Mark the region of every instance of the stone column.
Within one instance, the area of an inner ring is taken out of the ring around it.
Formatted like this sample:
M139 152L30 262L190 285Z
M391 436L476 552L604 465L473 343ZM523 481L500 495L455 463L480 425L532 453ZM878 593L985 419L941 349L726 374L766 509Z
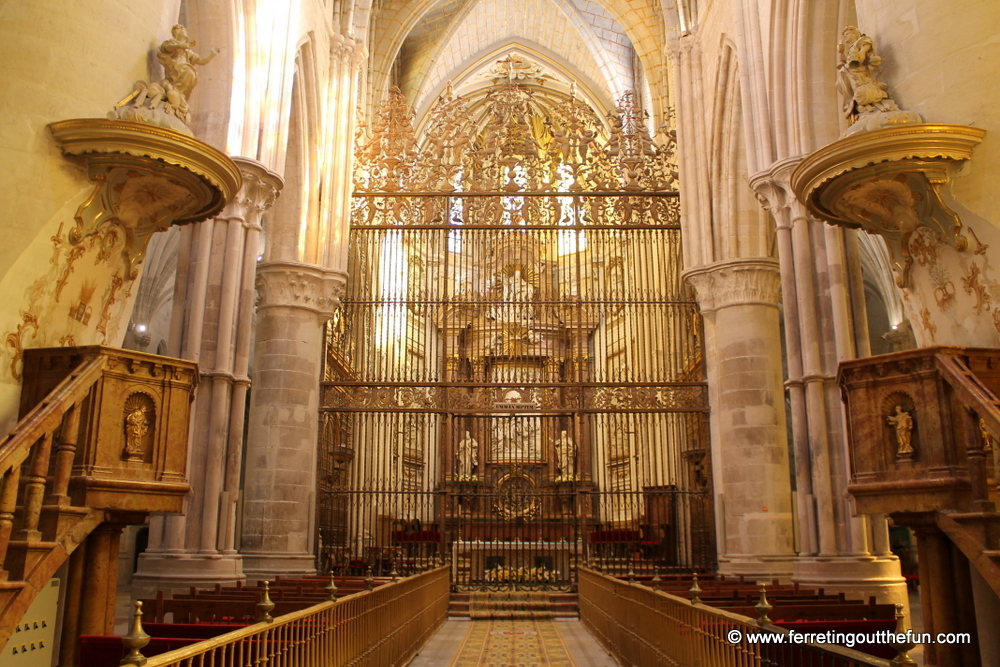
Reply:
M150 547L141 557L136 579L139 593L156 588L185 588L191 585L233 582L244 579L241 564L234 546L235 517L239 488L248 377L249 349L254 313L254 281L260 246L261 221L282 188L281 178L253 160L235 157L243 178L243 187L221 215L192 232L180 258L174 322L180 339L175 353L200 363L201 381L192 415L191 440L190 494L185 515L150 521Z
M695 287L705 321L708 374L712 411L712 449L720 543L719 571L729 574L790 578L794 555L790 474L785 419L779 312L780 275L777 261L767 257L720 262L686 272L684 277Z
M331 316L346 276L302 263L276 261L258 265L257 277L259 300L254 361L254 388L252 392L245 465L241 553L247 578L271 578L276 575L305 574L315 572L313 549L315 502L316 455L318 436L319 383L321 378L324 322Z
M751 183L761 203L775 218L782 281L787 367L793 444L795 448L799 554L794 567L794 579L810 587L819 587L861 598L876 594L880 602L909 604L897 559L888 552L888 536L885 517L852 517L850 505L844 495L850 475L844 410L836 378L839 361L855 358L868 348L859 349L855 328L868 329L864 318L863 295L858 263L851 264L848 239L843 231L814 220L792 193L786 178L798 161L785 161Z

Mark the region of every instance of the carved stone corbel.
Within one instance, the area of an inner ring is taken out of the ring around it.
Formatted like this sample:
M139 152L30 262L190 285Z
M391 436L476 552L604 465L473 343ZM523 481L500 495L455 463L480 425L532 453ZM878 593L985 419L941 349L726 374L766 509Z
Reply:
M968 240L963 234L961 219L942 201L939 188L948 181L948 169L953 163L971 158L972 150L983 138L985 131L979 128L959 125L927 124L911 124L847 136L807 156L792 174L791 187L811 213L833 224L861 229L883 237L892 254L898 287L909 287L909 272L915 255L938 243L947 243L962 253L968 248Z

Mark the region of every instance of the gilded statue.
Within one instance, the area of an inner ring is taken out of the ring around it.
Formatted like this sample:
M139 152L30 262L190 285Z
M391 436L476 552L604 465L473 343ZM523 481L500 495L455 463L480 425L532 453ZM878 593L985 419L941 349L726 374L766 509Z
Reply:
M854 26L846 26L842 32L842 43L838 45L838 87L843 95L842 111L853 123L844 135L874 130L893 125L916 123L922 122L922 118L914 112L902 110L888 94L888 85L877 77L877 72L883 60L875 51L873 40Z
M165 77L158 81L138 81L134 84L132 92L117 104L108 117L113 120L126 120L168 127L189 134L187 126L191 118L189 103L190 96L198 81L196 66L206 65L220 52L220 48L213 48L208 56L201 56L192 49L197 43L188 38L186 28L180 24L172 27L170 38L161 43L157 51L157 60L164 67Z
M145 408L138 406L128 412L125 420L126 442L125 452L129 461L142 460L142 442L149 429L149 422L147 417Z
M573 440L568 434L566 430L562 430L559 438L555 441L554 446L556 454L558 467L560 473L556 481L572 481L576 479L574 462L576 453L576 446Z
M894 429L897 441L897 457L910 457L914 452L912 445L912 437L913 421L912 416L899 405L895 405L895 414L887 416L886 420Z
M458 444L457 450L458 476L458 481L473 481L477 479L472 472L474 466L478 465L478 451L479 447L478 443L471 435L470 431L465 431L465 436Z

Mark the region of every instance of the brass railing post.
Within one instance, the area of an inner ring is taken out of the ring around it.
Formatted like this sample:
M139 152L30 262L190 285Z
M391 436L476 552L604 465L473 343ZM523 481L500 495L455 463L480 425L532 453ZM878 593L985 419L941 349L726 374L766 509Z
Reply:
M149 642L151 638L144 630L141 623L142 611L142 602L137 600L134 604L134 608L129 633L122 637L122 642L129 651L127 655L120 661L120 666L131 665L138 667L142 667L147 663L147 658L140 652Z

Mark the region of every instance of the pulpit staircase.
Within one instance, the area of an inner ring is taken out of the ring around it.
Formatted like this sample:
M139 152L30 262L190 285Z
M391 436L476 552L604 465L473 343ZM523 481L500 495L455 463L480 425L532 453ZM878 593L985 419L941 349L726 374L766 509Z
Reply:
M59 569L100 528L142 522L149 511L179 511L188 487L183 477L186 462L188 413L191 393L197 380L197 367L192 363L95 346L25 351L20 421L0 445L0 652L7 644L34 599ZM64 582L93 624L114 625L114 578L108 574L117 572L117 532L112 527L113 540L104 539L89 547L74 581ZM121 403L138 392L146 396L152 408L141 461L126 460L118 443L126 439ZM102 570L105 593L102 600L87 594L88 577L93 584L93 568ZM79 614L64 613L64 627L86 631L87 618L79 628ZM184 423L180 437L174 425ZM100 606L105 613L92 614Z

